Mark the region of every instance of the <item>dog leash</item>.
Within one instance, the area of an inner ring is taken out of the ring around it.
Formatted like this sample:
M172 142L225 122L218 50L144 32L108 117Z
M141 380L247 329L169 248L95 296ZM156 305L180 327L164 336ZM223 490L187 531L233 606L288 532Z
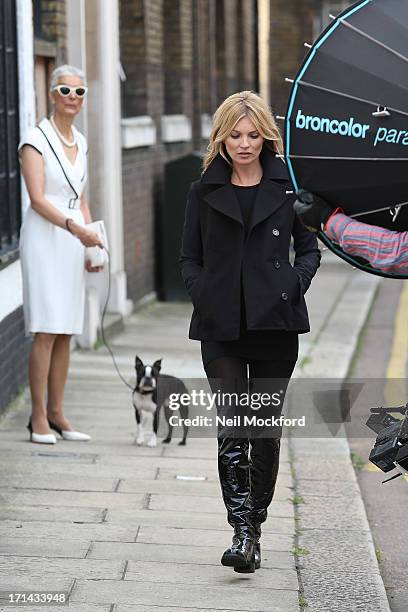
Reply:
M109 251L104 247L108 257L108 288L106 298L103 309L101 319L101 338L102 342L107 349L111 357L114 366L117 373L123 384L133 392L134 388L128 383L120 371L118 366L113 352L105 336L104 324L111 292L111 260Z

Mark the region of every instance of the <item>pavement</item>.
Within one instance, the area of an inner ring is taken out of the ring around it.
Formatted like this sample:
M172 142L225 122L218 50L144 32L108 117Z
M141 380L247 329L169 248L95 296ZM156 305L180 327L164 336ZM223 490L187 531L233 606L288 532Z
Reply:
M170 445L136 447L134 418L129 391L119 380L104 346L95 351L74 351L66 393L66 413L74 425L92 436L90 443L58 442L55 447L30 444L25 427L30 409L27 391L0 420L0 611L14 611L16 607L6 605L6 591L63 591L69 595L69 610L88 612L198 612L206 610L247 612L342 611L389 612L389 608L361 495L350 457L350 450L341 424L334 437L330 430L316 438L285 436L282 442L281 464L276 493L262 534L263 567L252 575L237 574L219 564L219 558L232 539L217 479L215 438L189 436L186 447L178 446L176 437ZM345 377L378 286L378 279L356 271L327 254L307 296L313 332L301 337L300 355L294 378L303 380ZM135 352L147 363L163 358L163 371L188 380L204 380L199 344L186 338L192 306L181 303L154 303L129 317L122 332L111 341L118 365L126 378L133 381ZM61 606L23 605L23 610L57 612Z
M367 420L367 406L401 406L407 402L408 362L408 301L408 283L392 279L387 279L382 281L368 321L365 326L363 338L359 345L358 358L353 360L352 373L353 380L363 379L369 382L364 388L358 398L353 411L353 418L346 424L350 448L356 458L359 458L359 469L356 473L363 498L376 549L382 576L392 612L407 612L408 586L406 578L406 548L404 538L401 538L401 525L405 522L408 499L407 475L387 483L381 483L394 473L385 474L367 460L375 439L375 434L366 427L359 427ZM400 343L405 343L404 349Z

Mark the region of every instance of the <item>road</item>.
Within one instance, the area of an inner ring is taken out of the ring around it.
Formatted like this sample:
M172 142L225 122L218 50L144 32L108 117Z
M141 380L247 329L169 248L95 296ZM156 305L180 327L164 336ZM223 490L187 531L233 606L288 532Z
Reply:
M408 398L406 384L407 360L408 313L406 306L408 290L402 281L384 280L380 285L351 368L349 380L365 382L364 386L352 410L351 422L347 426L350 447L358 467L357 475L377 552L380 567L392 612L406 612L408 597L408 579L406 571L407 554L405 538L405 530L408 502L408 481L402 477L385 484L381 482L388 477L367 461L376 436L364 424L369 414L369 408L374 406L405 404Z

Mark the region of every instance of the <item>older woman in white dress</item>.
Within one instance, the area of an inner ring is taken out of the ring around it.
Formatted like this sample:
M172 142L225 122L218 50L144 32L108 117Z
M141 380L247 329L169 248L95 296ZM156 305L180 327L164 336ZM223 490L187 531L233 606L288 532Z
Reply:
M53 106L53 113L49 119L45 118L19 144L21 167L30 199L30 205L22 224L20 249L23 278L23 299L26 333L34 335L29 361L29 380L32 403L32 413L28 426L31 442L54 444L56 440L55 431L66 440L89 440L90 436L74 430L63 412L64 391L69 365L71 335L83 332L85 282L85 268L90 272L100 271L85 261L85 247L102 245L98 235L85 227L91 220L91 215L83 194L87 176L87 145L85 137L72 125L76 115L80 112L87 89L84 72L72 66L62 66L54 71L51 78L50 96Z

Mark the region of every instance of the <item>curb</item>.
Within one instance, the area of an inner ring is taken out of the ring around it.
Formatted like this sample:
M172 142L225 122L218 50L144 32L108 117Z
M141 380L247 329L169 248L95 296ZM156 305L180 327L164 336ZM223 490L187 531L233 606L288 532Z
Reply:
M349 445L343 425L335 438L289 438L290 459L293 470L295 492L304 503L297 507L297 526L301 528L295 544L306 553L296 558L302 606L317 612L331 610L346 612L357 609L362 612L389 612L390 608L379 568L374 545L362 497L351 459ZM307 366L294 374L299 378L329 378L342 379L346 377L377 290L380 279L356 271L350 278L340 299L331 313L315 344L309 349Z

